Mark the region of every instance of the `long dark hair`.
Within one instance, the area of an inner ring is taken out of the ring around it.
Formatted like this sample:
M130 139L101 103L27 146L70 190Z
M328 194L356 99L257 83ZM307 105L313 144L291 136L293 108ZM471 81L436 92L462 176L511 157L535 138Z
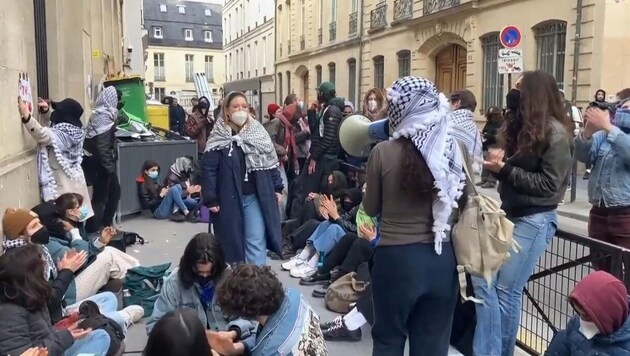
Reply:
M402 190L411 196L418 197L431 191L434 184L434 178L425 162L423 165L424 159L411 140L406 138L399 138L403 144L403 152L402 156L404 172L401 183Z
M211 355L211 348L206 337L205 329L200 320L196 312L188 309L181 310L174 310L167 313L156 323L149 336L143 355L146 356L169 356L192 355Z
M10 249L3 254L0 258L0 299L6 302L19 305L32 312L38 311L46 307L49 298L51 294L51 288L48 282L44 277L45 267L45 263L42 257L40 247L36 245L27 245L22 247Z
M565 112L559 89L553 76L539 70L524 73L521 80L520 91L520 103L518 112L511 111L506 114L506 124L500 136L500 141L507 151L517 152L525 154L530 153L539 157L548 146L548 130L553 118L564 125L568 134L572 132L571 123Z
M203 263L213 262L211 276L215 282L224 274L226 267L226 263L222 247L218 239L212 233L199 233L192 238L187 245L181 258L178 273L182 286L186 289L193 287L195 281L196 271L196 264Z

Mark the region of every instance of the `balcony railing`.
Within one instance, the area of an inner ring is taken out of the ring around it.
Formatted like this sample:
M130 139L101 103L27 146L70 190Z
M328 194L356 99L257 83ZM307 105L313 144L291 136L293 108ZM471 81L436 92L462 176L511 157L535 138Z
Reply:
M356 12L352 13L351 13L349 17L349 35L353 35L357 33L358 29L358 13Z
M335 41L337 32L336 22L331 22L329 25L329 40L331 41Z
M423 15L428 15L442 11L451 8L455 6L460 5L460 0L424 0L423 5Z
M323 32L322 28L319 28L318 31L318 43L320 46L323 42Z
M371 12L370 20L371 18L370 29L371 31L382 29L387 26L387 20L386 13L387 7L386 3L382 3L384 4L379 5L373 10Z
M305 37L306 36L302 35L300 37L300 50L304 50L305 48Z
M413 14L413 0L394 0L394 13L393 15L394 21L403 21L411 18Z

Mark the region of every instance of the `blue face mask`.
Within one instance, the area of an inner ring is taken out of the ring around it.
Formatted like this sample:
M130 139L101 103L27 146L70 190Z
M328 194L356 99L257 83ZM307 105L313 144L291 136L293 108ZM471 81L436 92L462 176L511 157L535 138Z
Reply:
M613 121L613 124L621 129L625 132L629 130L630 130L630 108L618 108L615 113Z
M89 212L89 210L87 206L83 205L80 209L79 211L80 213L78 218L79 220L79 222L83 222L87 220Z
M158 178L159 174L159 172L157 171L149 171L147 174L148 177L155 180L156 179Z

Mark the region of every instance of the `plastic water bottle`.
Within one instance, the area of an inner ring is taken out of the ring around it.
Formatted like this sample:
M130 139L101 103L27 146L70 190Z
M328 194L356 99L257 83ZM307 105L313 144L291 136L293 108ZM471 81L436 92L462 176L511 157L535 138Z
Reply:
M323 268L325 258L325 254L324 251L319 251L319 259L317 265L318 268Z

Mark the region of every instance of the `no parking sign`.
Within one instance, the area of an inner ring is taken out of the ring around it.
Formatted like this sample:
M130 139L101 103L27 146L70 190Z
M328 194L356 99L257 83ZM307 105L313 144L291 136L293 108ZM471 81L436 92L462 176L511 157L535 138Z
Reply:
M499 36L501 44L506 48L510 49L518 47L522 39L522 35L519 29L516 26L510 25L502 29Z

